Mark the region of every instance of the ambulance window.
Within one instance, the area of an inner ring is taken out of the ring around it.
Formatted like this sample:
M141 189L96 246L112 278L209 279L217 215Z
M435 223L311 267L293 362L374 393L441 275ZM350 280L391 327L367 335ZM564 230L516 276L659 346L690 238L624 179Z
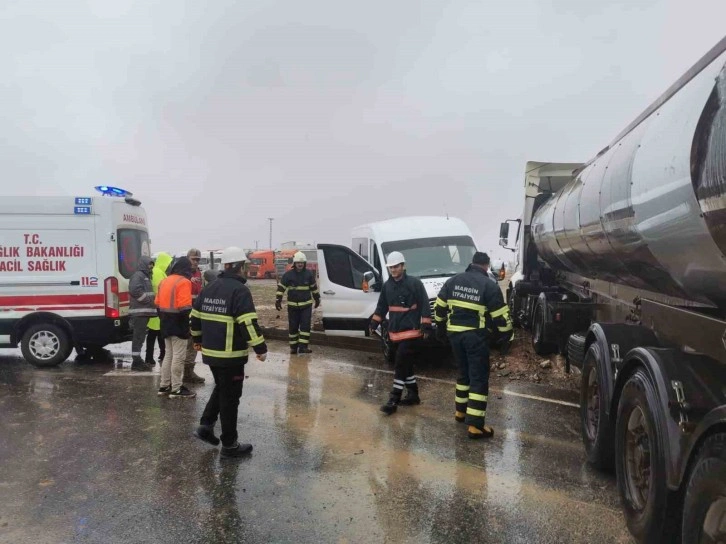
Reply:
M378 271L380 274L382 271L381 264L378 249L376 244L374 243L372 247L373 260L373 264L374 266Z
M355 254L342 248L327 248L324 253L328 277L331 282L339 285L353 289L361 289L364 273L371 270L370 265Z
M139 258L143 255L150 256L149 240L147 232L134 229L118 229L117 234L118 262L120 275L129 280L132 274L138 270L139 262Z

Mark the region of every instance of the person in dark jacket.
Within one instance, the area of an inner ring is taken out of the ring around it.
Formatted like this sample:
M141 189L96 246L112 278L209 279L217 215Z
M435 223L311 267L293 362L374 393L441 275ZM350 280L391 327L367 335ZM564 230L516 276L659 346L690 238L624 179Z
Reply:
M287 292L288 298L289 344L291 354L308 354L313 352L309 348L313 304L316 309L320 303L320 298L314 273L306 268L306 255L299 250L293 257L293 268L285 273L280 280L277 289L275 306L277 310L281 312L283 295Z
M435 303L435 319L437 326L437 337L443 340L447 333L459 368L455 394L455 420L468 424L468 436L473 439L493 437L493 429L485 424L488 401L489 369L489 339L491 326L495 325L499 331L511 330L511 322L508 309L504 302L500 287L488 274L489 258L486 253L476 252L467 270L449 278L440 291Z
M130 325L132 329L132 370L150 371L153 367L146 363L141 356L141 349L146 336L149 319L157 315L154 292L151 281L151 274L155 262L148 256L140 256L138 269L131 277L129 283L129 290L130 298L129 309Z
M187 256L190 260L192 264L192 275L191 279L192 285L192 304L196 299L202 290L203 284L203 279L201 270L199 269L199 265L201 258L201 251L196 248L192 248L187 252ZM196 374L194 370L197 354L193 347L193 340L190 336L188 343L187 350L187 356L184 368L183 383L201 384L205 382L205 378Z
M215 386L194 434L202 440L215 446L222 442L220 457L240 457L252 451L252 444L239 444L237 428L238 408L242 392L244 376L244 366L248 360L249 347L253 349L260 361L266 360L267 347L260 329L251 293L246 284L245 272L246 254L241 248L229 247L222 252L221 261L224 268L218 278L204 288L195 301L191 316L191 331L196 349L202 353L203 362L209 366L215 381ZM214 435L214 428L217 418L220 419L222 432L219 438Z
M190 391L182 384L184 364L186 359L187 341L190 336L189 319L192 308L191 276L192 272L191 261L186 257L181 257L171 265L170 274L161 282L156 299L156 304L159 310L161 325L161 333L165 339L166 353L162 365L159 395L167 395L171 398L194 398L196 394Z
M394 251L387 256L386 265L389 271L390 277L382 287L377 307L371 319L370 328L372 334L388 313L388 332L390 340L397 345L395 359L393 387L387 403L379 409L389 416L396 411L398 405L413 405L420 404L419 390L414 373L413 360L422 338L426 338L432 333L431 313L426 289L420 279L405 274L405 257L399 252ZM405 386L407 394L402 400L402 394Z

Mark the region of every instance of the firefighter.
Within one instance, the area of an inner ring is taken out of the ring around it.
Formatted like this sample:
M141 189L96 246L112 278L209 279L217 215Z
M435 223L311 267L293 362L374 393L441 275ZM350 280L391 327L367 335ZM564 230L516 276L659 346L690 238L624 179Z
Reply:
M158 395L167 395L171 398L194 398L197 394L190 391L182 384L184 364L186 359L187 342L190 335L189 320L192 307L191 288L191 282L192 268L190 260L186 257L182 257L171 265L170 274L161 282L156 299L156 304L159 310L161 325L161 332L165 340L165 357L162 363L160 386Z
M493 437L493 429L485 424L488 396L489 374L489 335L488 324L491 320L499 329L511 328L508 308L504 303L499 285L488 276L489 256L485 253L476 251L467 270L448 279L440 291L435 303L435 317L438 338L443 341L447 334L460 370L455 391L455 421L468 424L468 437L474 439Z
M192 285L192 304L196 299L202 290L203 284L203 279L202 274L199 268L199 264L201 259L201 251L196 248L192 248L187 252L187 256L190 260L192 264L192 275L191 279ZM194 372L197 353L193 346L194 342L191 335L188 342L186 358L184 366L183 382L200 384L205 382L205 378L198 375Z
M312 315L312 307L317 308L321 302L316 282L315 274L306 268L306 255L299 250L293 257L293 268L286 272L279 281L277 289L275 306L277 310L281 312L283 295L287 292L288 298L289 339L290 353L308 354L313 352L309 347Z
M251 293L246 284L245 264L247 260L245 252L237 247L228 247L222 252L221 263L224 268L216 280L205 287L196 300L191 315L191 333L194 339L194 348L202 352L203 362L209 366L215 381L215 385L195 433L199 439L216 446L222 440L221 457L240 457L252 451L252 444L239 444L237 429L238 406L242 391L244 376L244 366L248 360L248 349L252 348L261 362L266 359L267 347L260 329ZM219 439L214 435L214 427L218 417L220 421L222 433Z
M413 359L422 338L428 338L432 331L431 314L428 297L424 286L420 279L406 274L405 267L405 259L402 253L394 251L387 256L386 265L389 271L390 277L383 285L376 309L371 319L370 326L372 335L388 313L389 315L388 330L389 338L396 346L393 387L387 403L379 409L389 416L395 412L398 405L415 405L420 404L419 392L413 368ZM402 399L404 386L406 390L406 397Z
M150 318L157 315L155 300L155 295L150 278L155 262L148 256L140 256L138 269L131 277L129 281L129 291L130 297L129 314L132 331L132 370L152 371L152 365L147 364L141 356L141 349L147 333L147 326Z

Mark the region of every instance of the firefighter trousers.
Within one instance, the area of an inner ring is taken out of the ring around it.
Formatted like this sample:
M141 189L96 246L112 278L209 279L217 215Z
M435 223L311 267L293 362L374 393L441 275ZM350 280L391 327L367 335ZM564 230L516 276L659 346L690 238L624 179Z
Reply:
M480 429L484 429L488 399L489 375L489 358L488 335L486 330L479 330L462 332L449 334L449 340L459 368L459 374L456 386L455 401L456 411L465 413L465 423Z
M307 346L310 341L310 336L312 313L312 305L302 308L292 308L288 307L289 333L289 342L291 350L296 349L299 344Z
M411 339L398 342L395 356L394 369L394 381L391 393L391 398L396 401L400 400L404 389L404 387L409 390L409 394L418 394L418 388L414 372L414 359L421 341L420 339Z
M240 364L230 367L219 367L209 366L215 381L215 385L200 420L200 424L213 427L219 416L222 432L220 438L223 446L229 447L234 445L237 441L238 435L237 431L238 409L240 399L242 394L244 375L244 365Z

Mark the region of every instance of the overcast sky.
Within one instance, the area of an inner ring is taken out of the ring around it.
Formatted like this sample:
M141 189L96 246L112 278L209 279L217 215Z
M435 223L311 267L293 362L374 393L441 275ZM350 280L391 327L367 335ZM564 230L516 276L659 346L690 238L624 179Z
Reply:
M128 188L142 201L149 218L153 251L240 246L268 246L268 217L273 217L273 246L289 240L350 244L349 229L357 224L404 215L453 215L466 220L480 247L502 257L510 255L496 247L499 221L521 214L525 161L587 161L725 35L726 3L722 0L592 2L577 0L491 2L455 0L407 1L249 1L119 0L61 1L0 0L0 153L2 194L92 195L94 185L109 184Z

